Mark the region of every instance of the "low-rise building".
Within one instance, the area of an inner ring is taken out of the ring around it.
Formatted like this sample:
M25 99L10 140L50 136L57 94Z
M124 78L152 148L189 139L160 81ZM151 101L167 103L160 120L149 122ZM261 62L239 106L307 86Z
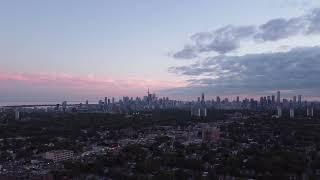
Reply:
M55 151L51 151L44 153L44 158L50 160L51 160L55 162L59 162L69 160L73 158L74 152L70 150L53 150Z

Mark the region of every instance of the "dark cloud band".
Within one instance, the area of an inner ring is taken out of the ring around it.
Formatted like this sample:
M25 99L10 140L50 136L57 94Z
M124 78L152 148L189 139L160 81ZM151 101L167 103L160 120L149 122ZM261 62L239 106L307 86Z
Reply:
M306 47L304 48L297 48L287 52L256 54L252 54L241 56L227 56L223 55L214 57L209 57L206 59L193 64L189 66L184 66L172 67L168 70L171 72L189 77L189 88L209 88L211 91L220 92L226 91L231 92L241 92L248 91L252 92L263 91L268 91L278 89L295 90L300 89L319 90L320 88L319 78L320 74L320 47Z

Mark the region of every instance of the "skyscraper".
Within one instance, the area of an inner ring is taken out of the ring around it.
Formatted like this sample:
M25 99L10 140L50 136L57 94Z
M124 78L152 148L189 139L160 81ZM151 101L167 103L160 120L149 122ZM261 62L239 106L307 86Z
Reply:
M216 99L217 104L220 104L221 99L219 98L221 97L217 96Z
M108 103L108 99L109 98L105 97L104 104L107 105Z
M205 101L205 96L203 92L201 98L201 103L204 103Z
M296 96L293 96L293 103L296 104L297 98Z
M294 118L295 116L294 108L292 106L290 109L290 118Z
M65 112L67 108L67 101L63 101L62 104L62 108L63 112Z
M191 115L193 116L202 117L206 117L207 115L207 110L205 104L204 93L202 93L201 98L201 100L199 96L198 98L198 103L197 103L191 107Z
M20 114L19 110L15 109L15 120L19 120L20 118Z
M280 95L280 91L278 91L277 94L277 104L280 104L280 100L281 102L280 97L281 99Z
M298 103L301 104L302 100L302 95L298 95Z
M147 95L149 98L150 94L149 88L148 87Z
M277 117L280 118L282 117L282 110L281 106L277 106Z
M275 97L276 96L272 95L272 104L276 103L275 102Z
M313 106L308 106L307 109L307 116L309 117L313 117L314 113L314 111Z

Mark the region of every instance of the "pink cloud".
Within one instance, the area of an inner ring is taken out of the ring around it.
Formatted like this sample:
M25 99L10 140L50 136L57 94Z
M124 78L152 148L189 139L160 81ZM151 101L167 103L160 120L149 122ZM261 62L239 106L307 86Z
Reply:
M143 95L149 87L152 91L156 91L168 88L172 88L185 86L185 83L180 81L166 81L150 79L139 79L137 78L119 79L111 77L96 76L91 74L86 76L68 74L64 73L17 73L1 72L0 70L0 81L5 87L7 84L7 91L19 85L19 87L24 87L26 90L29 87L37 88L39 91L48 89L52 91L56 89L61 92L65 91L67 93L79 94L104 95L122 96L127 95L134 96Z

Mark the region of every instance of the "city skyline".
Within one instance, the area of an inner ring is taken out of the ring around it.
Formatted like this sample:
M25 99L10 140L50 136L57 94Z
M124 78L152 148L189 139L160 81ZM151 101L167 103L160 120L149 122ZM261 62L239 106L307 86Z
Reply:
M84 97L81 99L76 100L64 99L61 104L57 99L50 101L27 101L21 102L17 101L7 102L4 101L0 102L0 107L26 107L47 106L54 106L58 104L62 105L65 104L78 105L89 104L93 105L106 104L110 104L128 102L139 102L145 101L148 105L150 102L165 101L170 101L173 103L200 103L204 105L209 102L212 103L246 103L253 102L261 104L280 105L287 104L288 105L302 104L319 103L319 101L313 99L309 99L301 94L297 94L292 96L288 96L288 94L283 95L280 91L273 92L273 93L260 96L223 96L218 95L214 96L208 96L203 92L197 96L192 97L189 99L180 99L170 98L167 96L159 96L154 92L150 92L149 87L145 95L141 96L124 96L118 97L110 96L98 97L95 99L87 99Z
M286 98L302 94L305 100L320 100L318 77L320 73L320 47L318 43L320 39L320 2L313 0L264 0L260 1L246 0L242 2L226 1L192 1L181 4L177 1L140 1L136 2L120 1L52 1L47 2L36 0L24 2L14 0L2 2L0 9L0 18L3 29L0 33L0 84L0 103L56 102L69 101L97 101L102 97L143 96L148 88L161 96L182 100L194 99L203 92L209 97L251 97L258 98L263 95L270 94L280 90ZM241 6L241 12L237 9Z

